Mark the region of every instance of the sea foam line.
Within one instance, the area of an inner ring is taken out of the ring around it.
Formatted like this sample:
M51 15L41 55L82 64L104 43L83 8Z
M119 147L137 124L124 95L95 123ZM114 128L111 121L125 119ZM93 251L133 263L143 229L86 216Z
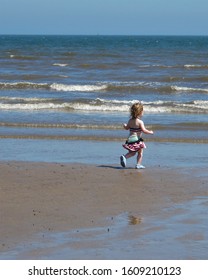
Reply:
M65 84L55 83L49 84L51 83L38 83L19 81L21 82L0 82L0 89L50 89L58 91L69 91L74 92L72 91L84 92L95 91L99 91L107 89L107 85L104 84L100 85L85 85L77 84L79 85L73 84L69 85Z
M171 89L175 91L189 91L193 92L194 90L194 92L198 91L203 92L208 92L208 89L204 88L198 88L184 87L175 86L171 86Z
M35 98L27 97L20 97L16 96L18 97L1 96L0 97L0 101L9 101L24 102L29 102L27 103L34 102L40 102L53 101L57 99L54 98L43 98L33 97Z
M48 89L47 88L49 89L50 86L46 83L36 83L30 82L21 81L17 82L0 82L0 89L31 89L29 88L33 89L42 88Z
M91 84L73 84L51 83L53 84L47 83L38 83L19 81L21 82L0 82L0 89L4 90L9 89L38 89L53 90L63 92L91 92L98 91L96 92L109 91L109 92L116 91L127 92L134 91L136 92L148 90L152 91L156 91L159 93L168 93L182 91L198 92L202 92L207 93L208 89L206 88L196 88L181 86L173 85L165 83L153 82L146 82L142 81L132 82L106 82Z
M13 103L0 103L0 109L3 110L57 110L80 111L101 112L105 113L122 112L128 113L131 104L137 100L125 100L121 101L117 100L109 100L101 99L89 100L85 100L78 102L63 102L62 104L60 100L55 100L55 103L51 100L43 102L41 99L37 102L33 102L29 101L28 103ZM208 101L196 100L191 102L183 103L171 101L166 101L158 100L160 101L146 102L142 102L145 106L145 111L148 113L208 113Z
M65 67L69 65L68 64L60 63L54 63L53 66Z
M70 85L54 83L50 85L50 88L59 91L77 91L82 92L97 91L104 90L108 87L105 85Z
M192 64L188 65L190 64L185 64L184 67L187 68L206 68L204 69L208 68L208 65L195 64L191 65Z

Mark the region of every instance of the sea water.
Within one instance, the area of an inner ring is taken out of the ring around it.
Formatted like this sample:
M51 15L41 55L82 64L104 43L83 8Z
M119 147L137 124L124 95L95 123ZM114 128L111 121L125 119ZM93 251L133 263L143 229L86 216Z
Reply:
M129 108L134 102L141 101L144 105L144 113L143 120L147 128L154 130L154 136L143 135L146 142L157 143L186 143L193 144L193 150L197 150L197 145L208 144L208 78L207 74L208 66L208 36L28 36L0 35L0 42L0 141L24 138L23 151L30 139L47 140L50 146L51 141L55 139L57 147L62 145L60 141L67 140L69 148L71 141L85 140L83 147L87 148L87 141L117 141L121 143L127 138L127 132L123 130L122 123L127 122L129 117Z

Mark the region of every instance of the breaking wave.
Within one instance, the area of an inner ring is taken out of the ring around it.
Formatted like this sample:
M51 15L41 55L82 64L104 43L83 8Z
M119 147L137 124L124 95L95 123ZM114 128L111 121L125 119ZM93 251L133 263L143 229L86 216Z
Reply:
M50 88L55 90L58 91L66 91L75 92L73 91L83 92L98 91L105 90L107 88L106 85L73 85L59 84L55 83L50 85Z
M119 100L115 99L111 100L98 98L94 99L82 99L71 101L63 102L62 100L53 98L29 98L7 97L5 96L0 98L0 110L54 110L77 111L100 112L106 113L121 112L128 112L130 106L134 103L138 100ZM181 103L183 102L168 101L156 100L158 101L146 102L142 102L145 106L145 112L148 113L208 113L208 101L199 100L195 100L187 102Z
M199 68L203 69L207 69L208 67L208 65L194 64L185 64L184 67L186 68L190 68L195 69L193 68L199 69Z
M146 82L142 81L134 82L106 82L91 84L73 84L51 83L43 83L23 82L0 82L0 89L5 90L17 89L20 90L26 89L30 90L44 90L64 92L104 92L102 91L111 92L138 92L142 91L143 92L147 91L156 92L159 94L167 94L177 92L193 92L208 93L208 88L196 87L188 87L184 86L172 85L170 83L156 82Z

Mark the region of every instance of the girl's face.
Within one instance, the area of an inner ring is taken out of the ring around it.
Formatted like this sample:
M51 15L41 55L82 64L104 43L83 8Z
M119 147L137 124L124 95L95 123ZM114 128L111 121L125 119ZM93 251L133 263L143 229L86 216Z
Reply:
M144 112L143 110L142 110L139 116L142 117Z

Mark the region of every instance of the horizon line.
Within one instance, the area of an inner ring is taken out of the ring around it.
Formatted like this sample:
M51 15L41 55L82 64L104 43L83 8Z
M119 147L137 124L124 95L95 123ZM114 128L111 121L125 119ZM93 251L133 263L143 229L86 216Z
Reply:
M0 36L171 36L179 36L177 37L184 36L208 36L208 34L99 34L101 33L93 34L61 34L56 33L52 34L48 33L27 33L0 33Z

